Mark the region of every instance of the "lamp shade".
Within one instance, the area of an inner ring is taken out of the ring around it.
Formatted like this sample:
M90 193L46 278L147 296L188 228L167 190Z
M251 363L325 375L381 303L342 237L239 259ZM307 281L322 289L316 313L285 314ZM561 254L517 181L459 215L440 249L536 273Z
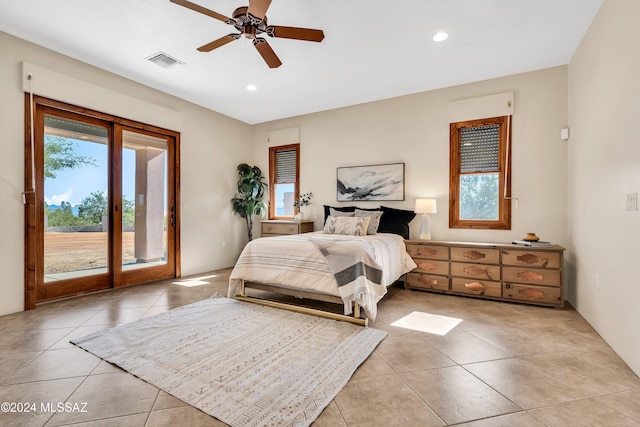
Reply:
M437 213L436 199L416 199L415 206L415 213L426 213L428 214L433 213Z

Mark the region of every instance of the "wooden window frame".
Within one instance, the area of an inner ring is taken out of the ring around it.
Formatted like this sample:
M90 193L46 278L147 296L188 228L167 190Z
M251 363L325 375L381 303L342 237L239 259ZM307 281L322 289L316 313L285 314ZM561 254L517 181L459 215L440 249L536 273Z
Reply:
M449 228L511 230L511 116L496 117L452 123L450 125L450 165ZM461 173L461 162L460 149L461 129L499 125L498 169L499 183L498 220L472 220L460 219L460 202L459 198L460 190L460 179L462 175L471 175Z
M300 143L295 144L291 144L269 147L269 195L268 218L277 220L280 219L285 220L295 218L292 216L277 216L275 210L275 180L277 175L276 164L276 156L279 151L289 151L294 150L296 153L296 166L294 188L294 201L299 199L300 189L299 180L300 174ZM294 208L294 215L298 210L298 208Z

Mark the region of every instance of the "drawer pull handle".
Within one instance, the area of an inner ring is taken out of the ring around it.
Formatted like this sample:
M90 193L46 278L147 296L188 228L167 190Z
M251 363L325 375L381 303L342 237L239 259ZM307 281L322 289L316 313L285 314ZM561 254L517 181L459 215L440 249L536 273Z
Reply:
M525 272L521 272L517 274L518 277L524 280L529 281L537 281L543 279L543 275L540 274L533 271L527 271Z
M479 267L475 266L471 267L468 267L464 268L464 272L465 272L473 276L484 275L488 274L486 268Z
M517 257L518 260L524 263L528 264L532 264L543 263L542 268L546 266L549 260L543 257L531 254L524 254L526 255L521 255Z
M438 280L436 279L430 278L423 276L422 275L419 279L419 282L425 285L432 286L434 286L438 284Z
M468 283L464 284L464 287L469 290L476 292L480 292L484 293L484 292L487 288L486 286L481 283L477 282L471 282L473 283Z
M265 227L266 232L267 231L271 231L272 229L272 227L268 226L269 227Z
M522 289L518 291L518 294L523 297L528 298L534 299L543 297L545 295L542 291L535 289L529 288L525 288L527 289Z
M485 254L475 250L471 250L473 251L470 251L463 253L463 256L470 259L475 261L479 259L485 258L486 256Z
M439 267L438 266L428 262L422 262L424 263L419 263L418 266L421 269L425 271L430 271L435 270Z
M417 249L417 254L423 256L432 256L436 254L438 252L437 251L431 248L427 248L421 247Z

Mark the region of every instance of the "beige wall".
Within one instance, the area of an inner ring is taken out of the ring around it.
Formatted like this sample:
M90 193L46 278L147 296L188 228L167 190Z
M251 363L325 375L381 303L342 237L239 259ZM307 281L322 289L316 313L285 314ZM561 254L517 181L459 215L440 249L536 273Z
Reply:
M575 272L569 286L571 301L583 316L627 363L636 373L640 374L640 342L638 328L640 324L640 279L636 273L640 252L640 212L625 212L625 195L640 192L640 142L635 125L640 115L640 30L637 20L640 15L640 3L636 0L605 0L604 4L569 65L569 121L571 128L568 169L568 243L571 267Z
M173 128L176 122L182 122L181 145L182 232L181 243L183 276L233 265L244 243L245 225L241 218L232 214L230 199L235 191L237 163L250 161L253 154L250 146L251 134L250 126L152 89L0 32L0 141L0 225L1 229L0 248L0 269L2 276L0 283L0 315L22 310L24 297L23 278L23 207L21 199L24 177L24 95L22 89L21 62L26 62L86 83L89 91L94 90L85 98L112 97L107 103L104 99L94 101L102 107L116 109L119 102L154 106L169 113L166 119L160 118L156 125ZM118 111L105 111L116 115ZM103 88L108 88L106 96ZM223 240L228 245L223 248Z
M430 216L432 238L442 240L487 241L510 241L532 231L547 240L564 245L566 236L566 176L567 144L560 139L560 130L567 125L567 68L563 66L471 84L312 114L257 125L253 127L255 155L265 169L268 163L266 133L275 130L299 126L301 147L301 192L314 192L314 205L309 209L318 229L322 224L322 204L336 205L336 168L342 166L405 162L405 202L383 202L388 206L413 209L416 198L438 198L438 213ZM515 112L513 120L513 195L519 197L518 206L513 204L512 231L457 230L448 228L449 150L448 106L450 102L511 91L515 92ZM412 238L419 232L419 219L411 223ZM359 202L360 206L375 207L380 202Z

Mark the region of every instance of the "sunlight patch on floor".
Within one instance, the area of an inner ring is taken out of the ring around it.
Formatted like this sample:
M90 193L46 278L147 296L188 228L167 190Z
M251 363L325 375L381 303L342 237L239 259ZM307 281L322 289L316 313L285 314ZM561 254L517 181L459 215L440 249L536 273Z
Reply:
M173 284L185 287L192 287L210 284L211 282L206 281L205 279L215 278L219 276L220 275L216 274L214 275L205 276L199 277L195 277L172 283Z
M455 318L446 316L414 311L391 324L393 326L443 336L447 334L463 321L463 319Z

